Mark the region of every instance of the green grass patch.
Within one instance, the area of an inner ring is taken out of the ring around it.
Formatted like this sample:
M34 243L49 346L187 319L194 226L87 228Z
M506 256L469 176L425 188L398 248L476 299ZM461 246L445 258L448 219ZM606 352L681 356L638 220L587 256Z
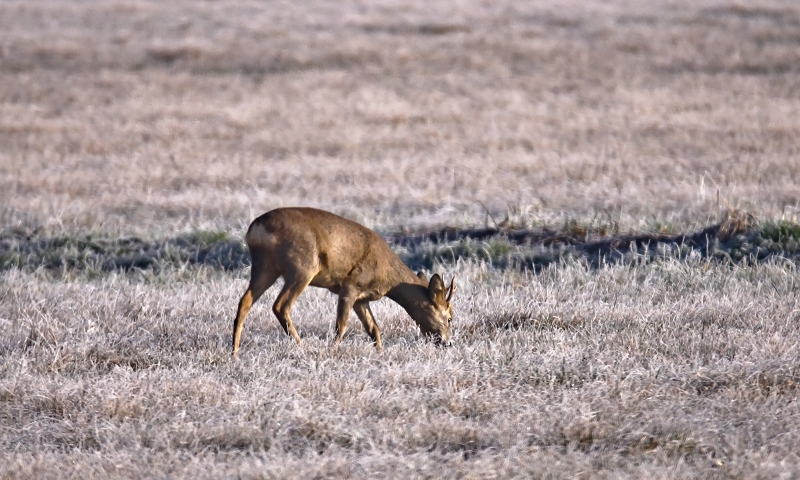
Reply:
M791 241L800 242L800 224L795 223L785 220L764 222L760 231L762 237L780 243L788 243Z

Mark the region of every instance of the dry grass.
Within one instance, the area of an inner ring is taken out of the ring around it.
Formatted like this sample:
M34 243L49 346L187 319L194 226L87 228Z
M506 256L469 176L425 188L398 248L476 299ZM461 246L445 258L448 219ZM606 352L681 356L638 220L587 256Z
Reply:
M765 220L790 219L800 211L800 11L794 1L696 2L567 1L462 3L385 1L317 4L247 2L49 1L0 1L0 238L36 231L45 238L114 238L120 235L178 239L203 229L239 237L249 220L274 206L307 205L333 210L385 231L446 224L471 225L508 219L515 225L594 225L596 218L623 234L632 229L666 233L695 230L721 218L721 209L744 209ZM446 268L459 275L456 348L438 349L419 340L405 314L387 301L375 305L387 351L379 356L356 325L339 350L330 349L334 298L313 288L302 296L294 313L306 344L298 348L287 340L264 302L257 305L245 331L240 362L231 361L227 351L235 303L245 286L244 271L225 272L184 263L132 274L66 270L63 275L13 268L0 272L0 478L214 477L532 477L685 478L798 476L800 435L797 266L777 259L750 267L718 264L692 256L590 270L578 263L556 263L537 274L498 270L467 260ZM776 221L763 233L775 242L797 238L797 223ZM730 218L731 233L750 217Z
M576 476L645 477L767 476L799 471L795 448L800 441L798 321L799 272L779 264L733 269L693 260L591 271L577 265L549 269L536 276L517 275L465 264L452 272L459 276L457 347L442 350L420 340L402 310L387 300L375 305L384 336L385 354L377 354L362 329L354 327L339 350L331 350L335 297L319 289L308 289L295 308L295 319L306 344L295 347L272 316L267 302L259 304L246 327L240 361L229 359L230 318L245 280L208 270L167 274L144 280L120 275L58 283L17 271L3 272L0 293L0 403L0 474L10 477L105 476L310 477L314 475L350 477Z
M0 219L3 224L96 229L137 233L186 226L223 229L244 225L257 214L276 206L301 204L332 209L376 226L482 220L481 200L500 216L509 206L532 221L607 212L625 228L639 228L652 216L683 229L706 221L722 199L766 217L796 214L800 200L798 140L800 136L799 13L794 2L763 0L754 5L717 3L561 2L466 4L407 2L262 5L256 2L3 2L0 8Z

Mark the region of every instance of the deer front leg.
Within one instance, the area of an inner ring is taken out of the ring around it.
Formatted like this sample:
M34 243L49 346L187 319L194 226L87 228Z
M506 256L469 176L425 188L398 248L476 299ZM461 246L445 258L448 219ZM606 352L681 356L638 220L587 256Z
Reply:
M342 340L347 328L349 319L350 311L354 306L357 296L357 289L349 284L344 284L339 293L339 297L337 309L336 336L334 342L334 346L338 346Z
M354 310L361 321L366 331L375 343L377 350L382 352L382 345L380 332L375 321L367 300L363 300L355 303Z

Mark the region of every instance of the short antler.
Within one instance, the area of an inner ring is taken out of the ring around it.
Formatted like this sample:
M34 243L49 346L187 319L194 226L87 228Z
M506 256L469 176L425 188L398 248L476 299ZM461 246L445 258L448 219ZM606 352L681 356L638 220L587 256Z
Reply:
M452 296L456 289L455 282L455 277L453 277L452 281L451 279L451 284L448 289L448 293L446 299L448 302L450 301Z

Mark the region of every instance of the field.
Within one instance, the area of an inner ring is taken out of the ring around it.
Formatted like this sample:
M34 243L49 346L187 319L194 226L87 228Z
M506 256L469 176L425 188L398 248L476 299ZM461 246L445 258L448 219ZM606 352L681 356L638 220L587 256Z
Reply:
M368 2L39 1L0 1L0 478L146 477L343 478L795 478L800 476L800 305L800 8L794 1L718 1ZM230 326L249 273L242 238L250 220L269 209L294 204L334 211L380 232L409 265L457 278L454 347L441 349L423 340L404 311L387 299L372 304L386 349L378 354L354 317L342 346L332 349L336 298L326 291L308 289L292 312L304 344L292 344L269 310L280 284L255 305L245 327L239 360L230 358Z

